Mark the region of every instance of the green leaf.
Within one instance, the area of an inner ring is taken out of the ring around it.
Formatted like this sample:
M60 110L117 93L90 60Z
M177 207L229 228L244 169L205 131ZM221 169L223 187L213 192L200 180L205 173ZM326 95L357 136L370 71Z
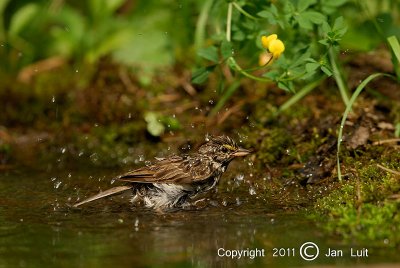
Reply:
M265 77L270 79L274 81L276 81L279 77L281 74L281 73L275 70L274 71L270 71L262 75L262 77Z
M312 23L305 17L301 14L295 17L300 27L304 29L311 30L312 28Z
M216 65L211 65L213 66L204 67L200 68L193 72L192 77L192 83L197 84L201 84L205 82L208 78L209 74L213 71Z
M131 32L127 29L126 28L122 28L111 33L105 38L99 41L94 48L89 51L85 57L86 60L90 63L96 62L98 60L103 56L109 54L122 46L122 44L125 44L130 41L131 36Z
M320 67L320 64L318 63L307 63L305 66L305 68L308 74L309 73L314 72L316 69Z
M395 126L395 134L394 132L395 137L399 138L400 136L400 123L397 123Z
M333 27L333 31L336 31L341 29L345 27L346 27L344 20L342 16L341 16L337 18L334 23Z
M316 3L318 1L314 0L299 0L297 6L298 11L301 12L305 10L310 6Z
M227 41L228 40L223 40L221 44L221 53L224 60L232 56L233 56L233 50L232 43Z
M217 48L214 46L209 46L211 47L203 48L199 49L197 53L199 56L215 63L216 63L219 61L218 52Z
M321 0L321 9L324 14L331 14L337 11L338 7L341 6L349 0Z
M118 8L122 6L122 4L126 1L122 0L108 0L104 2L106 3L105 4L107 8L107 10L111 13L115 12Z
M332 30L329 24L325 21L322 23L322 30L326 33L331 32Z
M177 118L169 116L165 116L161 118L161 122L163 123L164 127L166 126L168 130L178 130L182 128L181 124L180 123Z
M270 6L271 10L271 12L276 16L278 16L278 10L274 4L271 4L271 8Z
M257 13L257 14L259 17L266 18L268 19L273 17L273 15L270 11L264 10Z
M153 112L147 112L144 116L144 118L147 123L147 130L152 136L156 136L157 137L163 134L165 130L165 129L164 125L160 122L159 121L158 116L159 115Z
M391 48L392 48L394 54L397 59L397 60L400 64L400 46L399 42L395 36L391 36L387 38L387 39Z
M10 0L2 0L4 1L0 1L0 15L4 16L3 13L3 12L5 9L7 5Z
M304 11L306 12L302 12L301 15L302 17L310 21L315 24L322 24L325 20L326 22L326 17L321 13L314 11Z
M285 81L286 82L280 81L278 83L278 87L286 91L294 93L292 92L294 92L293 83Z
M392 60L397 77L400 82L400 46L399 42L395 36L391 36L387 38L387 40L392 50ZM396 58L397 60L397 61L395 60Z
M325 39L321 39L323 40L319 40L318 42L326 46L329 46L329 44L327 40Z
M332 75L332 71L330 69L325 66L321 66L321 70L328 76L331 76Z
M28 25L32 19L36 16L39 10L39 6L37 4L31 3L24 6L17 11L15 13L12 17L11 20L9 30L9 34L12 35L17 35L22 31L24 27Z
M256 14L260 17L265 18L266 18L270 24L274 24L274 26L277 22L276 17L272 12L265 10L262 11Z

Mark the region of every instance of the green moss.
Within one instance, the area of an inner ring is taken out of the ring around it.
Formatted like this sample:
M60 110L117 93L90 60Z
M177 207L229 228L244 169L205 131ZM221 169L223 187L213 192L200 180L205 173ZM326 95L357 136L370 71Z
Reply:
M249 138L246 146L257 148L257 159L260 164L263 165L275 163L290 163L293 157L290 151L293 147L293 140L290 134L286 129L277 127L270 129L258 127L257 130L252 129L249 134Z
M377 246L387 244L390 246L400 246L400 215L398 212L400 208L400 203L397 197L392 198L400 189L400 181L392 174L379 169L374 161L370 160L366 162L355 162L358 172L358 177L346 182L338 188L316 201L311 217L319 221L324 223L319 225L328 232L334 234L338 234L349 240L362 242ZM389 164L398 165L397 161L390 161ZM392 150L391 154L384 155L382 159L389 155L394 155Z

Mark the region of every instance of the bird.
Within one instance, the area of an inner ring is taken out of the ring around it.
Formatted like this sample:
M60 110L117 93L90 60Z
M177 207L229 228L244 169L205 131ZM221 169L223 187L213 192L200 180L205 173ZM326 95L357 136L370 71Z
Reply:
M223 135L221 136L208 136L205 143L198 148L197 152L190 154L174 155L164 158L156 158L156 163L136 169L123 174L113 179L125 183L125 185L118 186L111 188L80 202L75 204L74 207L78 207L82 205L104 197L121 193L129 190L133 191L132 204L141 200L145 207L161 211L165 211L187 207L200 194L207 192L216 187L222 175L226 170L230 162L237 157L243 157L251 153L251 151L238 146L236 142L228 136Z

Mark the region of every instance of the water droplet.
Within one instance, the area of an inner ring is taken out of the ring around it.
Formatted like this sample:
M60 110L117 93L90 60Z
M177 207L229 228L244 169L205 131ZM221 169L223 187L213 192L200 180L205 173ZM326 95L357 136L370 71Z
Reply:
M243 181L244 179L244 175L242 174L240 174L236 176L235 179L237 181Z
M240 201L239 197L236 197L236 203L238 206L241 205L242 202Z
M80 71L77 69L74 71L77 73Z
M270 222L271 220L271 223L273 223L275 222L274 218L271 218Z
M132 118L132 114L130 112L128 115L129 120L130 119Z
M55 96L52 97L52 102L55 103Z
M63 154L66 152L66 148L62 148L61 151L62 155Z
M51 180L51 181L55 181L57 178L56 177L52 177Z
M62 183L63 182L59 181L55 183L54 186L55 189L58 189L59 187Z
M252 187L250 187L249 190L250 195L255 195L256 193L255 189Z
M209 102L211 105L214 104L214 101L210 99Z
M91 158L92 162L97 162L98 161L98 157L97 153L94 153L90 155L90 160Z
M71 178L72 176L70 172L68 175L68 178Z
M389 239L384 239L383 243L384 241L384 244L389 244L390 240L389 242Z

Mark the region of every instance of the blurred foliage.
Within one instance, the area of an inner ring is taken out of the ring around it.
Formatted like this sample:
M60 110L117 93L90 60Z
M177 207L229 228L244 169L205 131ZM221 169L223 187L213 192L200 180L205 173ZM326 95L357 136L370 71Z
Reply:
M299 86L311 85L317 81L322 81L321 77L333 75L345 104L349 102L349 95L342 68L343 64L339 56L339 51L350 52L372 50L387 42L386 38L391 35L400 35L400 17L398 12L400 5L399 1L382 1L378 3L374 1L322 0L314 0L254 1L217 1L208 9L213 18L209 23L217 25L209 31L210 40L206 47L197 50L198 56L204 59L207 65L194 70L192 82L201 84L205 82L210 74L214 72L220 77L226 74L226 66L233 72L254 80L264 82L273 82L286 91L296 92ZM261 44L261 37L276 33L285 45L286 49L280 58L261 67L257 67L258 56L264 55ZM229 85L221 83L222 92L226 92L221 99L225 101L227 94L233 94L228 91ZM240 66L250 66L245 68Z
M134 67L140 67L147 71L151 71L160 66L169 66L176 60L183 60L185 53L182 48L189 46L192 35L190 29L194 27L194 22L192 18L192 10L195 1L188 2L184 5L168 0L159 1L155 4L145 1L103 0L79 1L33 1L15 0L11 1L3 0L0 5L1 22L0 27L0 38L1 44L0 57L3 63L1 67L4 71L14 73L19 71L24 66L49 57L60 56L73 61L75 65L86 64L94 64L102 57L110 55L115 62ZM180 31L174 31L175 27L179 27Z

